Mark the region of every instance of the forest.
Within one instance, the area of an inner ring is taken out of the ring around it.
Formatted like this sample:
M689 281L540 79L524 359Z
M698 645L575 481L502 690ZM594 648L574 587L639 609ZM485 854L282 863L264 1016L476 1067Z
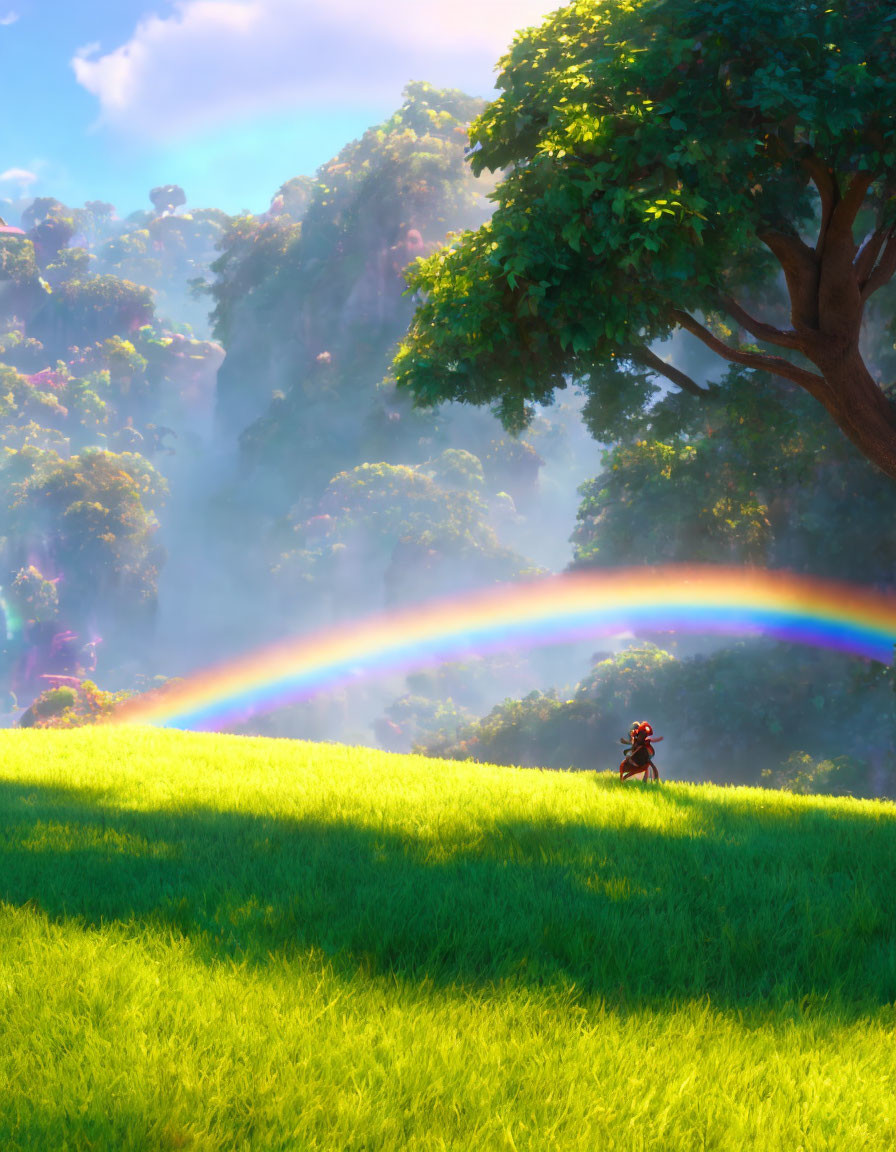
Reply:
M888 69L893 40L860 24L841 30L832 80L868 111L865 138L830 120L799 135L816 112L800 104L786 59L760 93L747 49L727 60L724 19L705 46L679 19L680 38L639 56L641 91L653 92L673 56L682 80L644 132L613 101L612 83L625 84L607 62L599 82L582 61L598 58L597 5L575 4L514 43L498 80L504 96L491 103L413 81L393 115L341 149L315 173L287 180L260 215L193 206L177 183L148 189L147 208L123 218L103 199L72 206L51 197L0 202L0 584L4 625L1 673L5 726L65 727L97 721L122 701L284 637L430 599L559 572L692 563L784 570L893 593L895 567L892 379L895 366L892 128L881 135L873 106L890 88L864 87L851 47ZM771 639L654 632L490 653L355 683L238 719L237 733L331 740L489 763L567 769L616 768L620 736L645 717L664 738L658 762L664 777L862 796L896 796L896 679L891 665ZM856 401L798 317L807 235L841 236L866 238L852 375L867 391ZM764 147L742 149L721 105L684 124L708 66L729 95L751 75L749 130ZM804 29L788 27L783 45L803 44ZM724 194L707 196L708 171Z

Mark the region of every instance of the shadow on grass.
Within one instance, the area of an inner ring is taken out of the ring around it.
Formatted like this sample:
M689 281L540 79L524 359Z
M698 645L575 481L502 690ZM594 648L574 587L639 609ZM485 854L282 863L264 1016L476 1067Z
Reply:
M730 807L682 789L652 790L642 801L682 815L666 832L634 824L498 822L473 843L432 841L332 820L300 820L197 809L132 811L105 806L101 793L0 781L0 900L18 906L29 904L53 919L95 927L112 922L163 927L188 939L201 959L237 958L255 964L318 949L344 974L385 973L444 984L475 985L506 979L525 984L563 983L625 1006L707 997L718 1007L778 1006L810 997L851 1016L896 1000L896 821L857 809L832 815L814 809L786 824L775 812L732 811Z

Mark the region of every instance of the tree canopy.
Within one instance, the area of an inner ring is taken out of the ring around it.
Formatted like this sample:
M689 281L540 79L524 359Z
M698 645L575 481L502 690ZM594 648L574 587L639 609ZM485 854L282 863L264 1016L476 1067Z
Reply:
M713 387L701 405L678 393L665 396L638 423L637 435L605 451L602 471L579 489L583 497L573 538L575 568L677 563L755 564L887 588L896 569L896 541L884 528L892 516L893 490L849 442L843 438L808 395L792 384L777 385L770 377L732 365L727 371L723 387Z
M180 186L173 184L155 187L149 191L149 197L158 213L172 213L179 207L186 203L186 195Z
M866 306L896 272L896 14L880 0L763 0L747 5L729 0L576 0L518 37L501 63L498 86L502 93L471 126L473 171L504 170L492 220L411 268L407 279L422 301L395 363L397 380L424 406L450 399L495 405L508 427L524 427L532 402L545 402L572 377L585 384L593 407L613 414L617 431L644 401L643 370L666 376L687 393L704 393L686 373L662 360L650 346L683 328L724 359L783 378L812 395L867 458L896 479L896 410L859 346ZM640 370L629 396L630 368Z

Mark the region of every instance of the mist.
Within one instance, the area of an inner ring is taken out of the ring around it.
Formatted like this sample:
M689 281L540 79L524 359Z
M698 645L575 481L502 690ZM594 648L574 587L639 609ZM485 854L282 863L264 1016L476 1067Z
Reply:
M5 724L54 722L86 680L108 694L146 692L280 641L409 605L580 567L691 561L764 563L854 579L839 550L819 550L806 510L796 533L797 495L775 498L783 473L754 464L756 514L696 502L692 461L703 452L731 452L736 430L724 408L686 411L677 388L654 380L625 440L609 441L594 420L597 380L569 381L551 404L532 405L526 430L512 437L489 409L453 403L419 410L394 386L389 366L415 311L403 271L457 234L488 221L496 177L474 179L465 158L466 127L483 102L421 83L410 85L392 118L334 151L332 161L273 190L267 211L231 217L212 206L195 207L176 183L147 190L150 207L122 218L101 198L74 209L51 197L8 202L0 247L0 371L6 384L3 561ZM245 733L363 744L558 768L616 768L620 737L645 716L665 735L659 762L667 778L757 781L759 760L778 769L798 756L844 769L853 787L877 795L893 787L886 761L892 693L880 668L866 675L845 657L817 657L766 641L732 642L711 636L625 633L609 638L466 657L441 666L363 679L277 709L242 712L230 728ZM715 396L726 371L698 341L680 335L654 348ZM663 444L681 478L653 495L656 444ZM887 586L891 554L884 552L867 582ZM871 492L861 466L851 459L856 491ZM861 712L864 738L856 745L852 723Z

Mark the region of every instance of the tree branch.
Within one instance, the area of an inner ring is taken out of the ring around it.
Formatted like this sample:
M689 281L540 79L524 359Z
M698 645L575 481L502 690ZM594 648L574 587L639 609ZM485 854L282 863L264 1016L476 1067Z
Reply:
M792 330L782 330L770 324L757 320L751 315L733 298L722 295L718 300L720 307L726 312L742 327L758 339L780 347L798 350L802 349L803 340L798 333Z
M784 273L791 302L791 315L794 328L797 332L805 331L816 332L818 327L818 299L817 295L819 268L819 262L815 250L811 248L797 235L768 230L757 234L758 238L767 246L779 262Z
M816 266L815 251L806 244L798 235L770 230L757 232L757 237L774 253L786 274L789 269L797 273L815 272Z
M833 210L830 223L831 228L841 231L851 230L857 215L863 203L867 192L874 180L874 174L870 172L862 172L856 174L847 190Z
M871 273L876 263L882 247L890 230L889 228L878 228L867 236L860 246L853 262L855 274L860 287L864 285Z
M626 349L626 355L634 362L666 378L686 392L698 397L704 397L708 390L700 388L693 379L678 369L664 361L646 346L632 346Z
M673 309L671 315L680 326L702 341L709 348L725 359L745 366L767 371L790 380L804 388L814 396L818 396L825 386L824 377L794 364L780 357L745 351L731 347L719 339L697 320L684 311Z
M869 273L864 283L860 283L862 302L866 301L876 290L888 282L896 272L896 230L891 228L879 261Z
M817 189L821 201L822 212L815 252L820 252L823 245L828 226L834 209L840 197L839 187L833 173L815 153L810 153L802 158L802 165Z

